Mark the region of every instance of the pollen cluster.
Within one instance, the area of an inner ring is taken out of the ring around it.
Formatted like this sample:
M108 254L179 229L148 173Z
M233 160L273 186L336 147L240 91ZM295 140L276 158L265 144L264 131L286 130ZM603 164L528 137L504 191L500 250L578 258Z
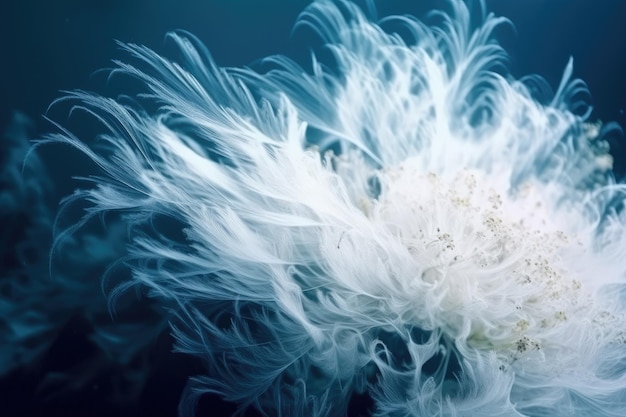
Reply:
M484 174L476 170L464 169L449 177L423 172L410 161L380 174L382 191L372 216L399 239L414 262L414 276L408 277L415 290L409 297L427 298L426 304L431 306L431 314L414 313L415 324L428 328L443 328L445 334L462 345L498 351L503 359L511 362L551 344L550 334L569 324L570 317L578 317L581 310L592 307L590 298L574 271L569 270L563 257L580 250L580 245L564 231L555 228L549 220L548 212L530 186L515 193L506 189L499 183L487 181Z

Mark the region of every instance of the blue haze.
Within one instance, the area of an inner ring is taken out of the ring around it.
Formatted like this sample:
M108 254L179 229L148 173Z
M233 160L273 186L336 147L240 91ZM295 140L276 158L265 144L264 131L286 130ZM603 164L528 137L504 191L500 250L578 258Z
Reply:
M6 417L67 416L173 416L187 377L203 373L203 366L192 359L171 353L171 342L166 326L167 315L140 297L123 301L115 321L111 321L104 293L98 282L109 264L123 256L124 233L116 229L116 218L103 219L103 223L90 225L82 237L59 247L49 275L48 253L59 200L78 186L71 176L92 174L95 168L81 159L77 152L52 146L28 157L19 185L9 173L21 170L21 161L27 154L27 142L57 128L42 115L62 124L67 121L67 106L55 107L48 111L48 105L66 90L120 91L120 84L107 83L106 74L97 70L112 66L111 59L125 59L113 40L143 44L161 52L168 52L162 41L167 30L182 29L194 34L205 43L220 66L242 66L272 54L286 54L305 64L310 40L305 34L290 32L294 21L308 0L115 0L107 1L85 0L14 0L1 5L0 20L1 55L0 76L0 229L1 241L0 298L13 299L27 317L43 314L51 327L42 337L19 339L25 344L19 359L0 346L0 364L7 363L5 375L0 374L0 414ZM515 76L538 72L555 87L570 56L574 56L574 75L586 81L591 91L595 119L626 124L626 2L619 0L488 0L488 9L511 19L517 30L501 30L501 40L511 55L511 69ZM404 12L420 16L442 1L378 0L379 16ZM235 408L212 397L200 403L199 416L231 415ZM618 176L626 172L626 146L617 140L612 146ZM357 398L350 410L354 416L368 408L367 398ZM151 322L152 332L138 333L135 323ZM0 316L0 344L10 325ZM69 226L64 219L77 217L68 213L60 218L60 227ZM8 286L7 280L21 280L25 286ZM109 331L113 323L124 323L125 327ZM86 278L96 285L80 285ZM108 333L111 339L97 338Z

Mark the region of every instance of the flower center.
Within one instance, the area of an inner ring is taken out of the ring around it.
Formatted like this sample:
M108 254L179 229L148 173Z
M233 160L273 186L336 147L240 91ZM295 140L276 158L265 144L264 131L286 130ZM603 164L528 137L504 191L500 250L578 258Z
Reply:
M579 250L573 239L554 227L548 212L531 186L511 194L506 184L489 182L477 171L463 170L448 179L433 173L424 173L409 160L399 167L385 171L380 175L381 195L371 215L399 239L408 252L415 266L415 276L405 277L412 291L407 296L417 300L415 311L397 312L413 319L417 325L427 328L440 328L459 344L479 348L495 349L513 358L541 349L554 329L568 324L568 318L590 303L590 299L582 289L581 283L563 261L564 257Z

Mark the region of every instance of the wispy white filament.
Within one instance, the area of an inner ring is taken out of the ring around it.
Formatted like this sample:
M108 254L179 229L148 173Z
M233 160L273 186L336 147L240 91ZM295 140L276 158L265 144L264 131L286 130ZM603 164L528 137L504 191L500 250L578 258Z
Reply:
M581 81L571 80L572 62L568 64L557 92L547 103L531 95L539 77L516 80L505 71L505 54L491 34L505 20L487 14L475 28L465 3L450 0L449 13L433 12L428 24L403 16L372 23L353 3L317 1L303 13L298 25L314 27L332 54L334 61L325 65L314 59L311 74L282 56L268 59L271 72L218 68L194 38L177 32L168 36L180 49L180 59L172 62L139 45L124 46L140 63L137 67L120 62L118 71L140 79L150 92L140 98L151 110L80 92L69 97L107 126L104 150L96 150L68 133L53 138L79 147L102 168L105 175L94 179L94 187L75 195L94 204L88 215L114 210L123 212L136 234L132 247L133 283L148 286L156 298L177 306L174 328L179 350L205 358L210 375L193 380L180 410L190 409L200 392L214 392L245 407L253 406L268 415L343 416L353 392L368 392L375 400L374 416L621 416L626 414L626 334L625 299L626 242L623 185L615 183L601 127L587 121L589 111L579 101L587 92ZM164 217L184 226L183 239L161 224Z

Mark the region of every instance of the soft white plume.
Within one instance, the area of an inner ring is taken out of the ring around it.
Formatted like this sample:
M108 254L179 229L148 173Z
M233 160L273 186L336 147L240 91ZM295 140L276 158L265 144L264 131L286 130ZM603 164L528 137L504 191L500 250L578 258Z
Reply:
M108 129L96 148L67 132L50 138L78 147L104 171L70 201L84 198L93 204L87 216L109 211L123 211L135 234L131 250L132 285L142 284L170 307L175 302L177 350L205 358L210 374L193 380L180 410L187 411L202 392L215 392L243 407L254 406L266 415L343 416L353 392L369 392L375 400L374 416L578 416L626 414L626 339L625 296L626 242L623 185L614 183L604 129L587 121L590 111L580 104L587 90L582 82L573 79L571 60L552 99L543 102L532 94L539 77L516 80L506 72L506 55L491 34L507 20L490 15L472 17L462 1L449 0L449 12L434 12L425 23L409 17L394 17L372 23L353 3L319 1L306 8L297 25L314 28L334 58L325 65L314 58L310 74L285 57L268 58L269 72L218 68L198 41L182 32L168 35L181 51L177 61L169 60L142 46L123 45L139 63L134 65L118 62L117 72L138 78L149 91L134 103L78 92L65 98L96 117Z

